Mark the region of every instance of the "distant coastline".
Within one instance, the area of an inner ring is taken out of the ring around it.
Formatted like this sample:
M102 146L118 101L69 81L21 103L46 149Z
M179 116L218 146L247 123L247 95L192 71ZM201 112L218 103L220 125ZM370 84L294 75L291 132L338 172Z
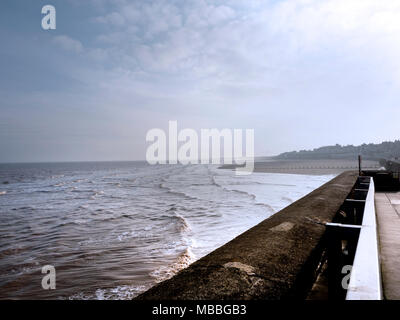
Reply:
M357 158L351 159L308 159L304 160L296 159L276 159L270 158L272 159L261 161L263 160L255 160L254 172L273 173L298 174L311 175L318 175L339 174L345 171L352 170L358 170L358 163ZM362 160L362 168L367 169L378 169L381 167L378 161L372 160ZM222 165L220 169L232 169L236 168L236 165Z
M366 160L373 160L378 161L381 159L395 159L400 157L400 140L395 140L394 142L386 141L379 144L364 144L357 146L349 145L343 146L338 144L331 146L325 146L311 150L305 150L286 152L272 158L279 160L288 159L304 160L343 159L349 160L356 159L360 155Z

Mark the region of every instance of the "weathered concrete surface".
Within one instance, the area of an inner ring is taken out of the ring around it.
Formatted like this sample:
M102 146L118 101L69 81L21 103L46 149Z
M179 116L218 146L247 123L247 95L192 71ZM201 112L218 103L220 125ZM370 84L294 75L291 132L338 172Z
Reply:
M184 300L203 299L304 299L312 285L315 275L315 271L320 260L322 245L321 241L325 231L324 223L332 220L356 181L357 177L357 172L345 172L313 192L277 213L196 262L173 277L159 284L137 297L136 299L152 299L161 300L180 299Z
M400 215L400 192L390 193L379 192L375 194L375 200L377 219L381 266L382 280L383 294L385 299L394 300L400 300Z

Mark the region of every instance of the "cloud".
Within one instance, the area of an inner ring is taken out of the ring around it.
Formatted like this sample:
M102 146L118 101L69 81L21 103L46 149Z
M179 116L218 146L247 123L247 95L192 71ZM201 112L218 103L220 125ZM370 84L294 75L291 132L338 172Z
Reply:
M373 0L329 0L253 1L245 2L233 0L210 2L204 0L182 1L130 1L120 0L115 2L101 1L102 6L107 6L106 14L91 18L101 26L91 42L85 45L85 55L89 63L85 72L87 81L102 83L97 74L98 63L102 63L106 78L123 79L115 90L121 90L128 95L127 100L134 95L132 85L145 81L144 87L153 87L160 94L171 95L162 91L174 82L178 88L185 88L185 93L177 91L177 96L206 93L214 95L216 100L230 99L234 91L242 93L243 100L250 99L254 102L254 92L266 91L254 106L262 105L270 101L266 97L289 92L320 90L321 85L349 88L362 85L381 88L388 85L398 88L400 84L400 59L400 45L397 40L400 24L400 3L384 0L378 2ZM83 45L69 36L59 36L54 40L64 49L78 53L83 53ZM92 67L94 77L90 77L90 63L95 63Z
M51 66L63 87L52 91L51 101L58 101L66 111L72 106L80 111L83 123L93 121L84 114L96 110L100 117L115 119L115 131L132 132L132 143L139 145L143 142L141 133L146 129L167 123L167 119L184 119L184 126L256 128L256 148L271 150L275 153L292 149L308 148L330 143L361 143L399 137L397 119L400 101L400 43L397 38L400 31L400 2L385 0L286 0L279 1L244 0L162 0L128 1L93 0L85 2L68 0L81 14L65 35L54 36L52 44L72 54L66 55L58 50L47 57L43 57L43 51L50 52L52 48L45 41L29 52L45 65L51 60ZM27 105L33 100L26 96L21 105ZM15 42L14 38L4 44L9 45ZM38 92L39 96L47 97L47 93ZM67 97L66 88L74 94ZM135 126L141 126L142 132L136 131ZM363 114L363 121L354 121ZM57 13L64 12L59 5Z
M117 12L113 12L104 16L100 16L95 19L95 21L102 23L109 24L116 26L124 26L125 24L125 19L122 15Z
M268 2L251 1L248 8L235 1L222 2L218 5L199 0L187 2L160 1L136 2L132 3L123 1L113 9L113 13L96 18L112 27L120 26L119 31L113 29L98 36L99 40L118 49L118 60L121 53L127 57L121 61L131 61L133 57L139 64L141 69L151 72L184 72L194 77L214 76L232 79L254 74L253 70L279 69L281 71L300 67L299 63L316 55L330 59L335 54L340 60L342 55L347 55L355 60L361 56L365 59L375 60L379 54L390 55L390 63L398 64L395 57L399 50L396 39L399 29L400 6L394 1L380 1L378 6L377 1L363 0L294 1ZM125 68L138 67L136 63L132 66L124 65Z
M245 106L247 115L240 116L243 122L247 116L250 123L254 117L265 119L266 123L285 126L284 119L291 119L293 130L307 130L300 125L311 114L322 118L329 110L331 118L335 119L340 112L373 112L373 106L383 95L394 101L399 100L397 93L400 86L400 44L397 40L400 26L400 3L384 0L340 0L240 1L232 0L213 2L195 0L191 1L160 1L132 2L122 1L111 9L124 17L125 25L118 28L109 21L109 30L101 35L102 44L107 43L109 59L118 61L110 79L105 86L120 93L119 97L128 101L139 95L150 101L154 96L175 101L175 105L186 104L187 108L179 109L186 113L194 112L201 100L203 114L210 114L229 108L241 109ZM170 104L153 108L176 110Z
M61 36L56 36L53 38L53 42L63 49L67 51L73 52L76 53L81 53L83 50L83 46L81 42L70 37L66 35L59 35Z

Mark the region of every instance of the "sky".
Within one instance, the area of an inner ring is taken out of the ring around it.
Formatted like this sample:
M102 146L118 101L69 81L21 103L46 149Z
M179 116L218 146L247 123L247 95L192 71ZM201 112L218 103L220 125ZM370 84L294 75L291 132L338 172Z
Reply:
M400 1L394 0L245 0L142 0L138 1L118 0L1 0L0 6L0 162L120 160L143 160L149 143L144 139L151 128L167 129L169 120L178 120L178 128L255 129L255 155L273 155L292 150L310 149L326 145L374 143L399 139L400 99ZM48 3L56 8L56 30L42 30L42 7Z

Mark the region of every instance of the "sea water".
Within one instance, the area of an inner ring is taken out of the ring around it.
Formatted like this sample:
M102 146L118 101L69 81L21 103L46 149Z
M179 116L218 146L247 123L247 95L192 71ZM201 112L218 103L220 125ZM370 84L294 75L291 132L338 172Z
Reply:
M144 162L86 162L77 163L0 164L0 299L130 299L157 283L170 277L196 260L222 245L333 178L332 175L317 176L268 173L256 173L238 177L233 170L220 169L213 165L149 165ZM44 265L53 265L56 270L56 290L44 290L40 283L44 276L41 271Z

